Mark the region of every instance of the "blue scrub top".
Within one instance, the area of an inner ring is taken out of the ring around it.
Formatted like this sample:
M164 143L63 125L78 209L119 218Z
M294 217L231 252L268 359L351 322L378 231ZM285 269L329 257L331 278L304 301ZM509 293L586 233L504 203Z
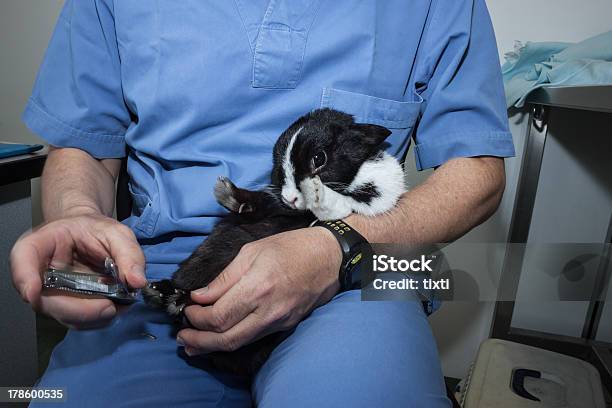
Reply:
M515 154L509 130L494 34L484 0L337 0L333 1L311 0L159 0L154 2L138 0L66 0L23 117L27 125L53 146L81 148L97 158L127 157L131 191L134 201L133 215L125 221L143 243L160 243L144 247L148 262L173 264L183 259L226 211L215 202L212 191L217 176L225 175L244 188L258 189L268 182L272 163L272 148L279 134L302 114L320 107L329 107L353 114L357 121L379 124L391 129L389 152L401 158L413 137L418 169L439 166L451 158L487 155L505 157Z

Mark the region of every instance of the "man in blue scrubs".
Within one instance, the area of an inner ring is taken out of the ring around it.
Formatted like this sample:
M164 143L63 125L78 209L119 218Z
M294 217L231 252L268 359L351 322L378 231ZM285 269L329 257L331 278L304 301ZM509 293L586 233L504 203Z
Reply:
M503 158L514 154L508 128L494 36L484 0L355 1L289 0L210 1L66 0L23 118L28 126L52 145L42 180L45 225L16 242L11 261L14 282L24 300L73 329L55 350L39 387L65 387L68 406L244 407L253 403L263 407L449 407L434 340L420 302L361 302L358 290L337 294L341 254L332 234L320 227L287 232L246 246L232 264L208 287L191 293L196 304L185 311L196 327L174 333L168 318L139 304L123 311L107 300L41 294L40 272L51 262L99 262L109 255L115 259L124 278L133 288L170 275L196 247L225 212L215 201L211 190L218 176L228 176L240 187L257 188L269 182L272 147L282 130L307 111L328 106L354 115L357 121L383 125L391 130L389 151L401 159L413 138L418 169L438 168L425 182L404 195L393 212L373 218L352 215L345 220L372 242L422 243L449 242L483 221L497 208L504 186ZM204 354L218 350L232 350L267 333L296 326L295 332L285 340L253 379L238 378L211 369ZM128 160L133 214L122 225L113 219L114 183L122 157Z

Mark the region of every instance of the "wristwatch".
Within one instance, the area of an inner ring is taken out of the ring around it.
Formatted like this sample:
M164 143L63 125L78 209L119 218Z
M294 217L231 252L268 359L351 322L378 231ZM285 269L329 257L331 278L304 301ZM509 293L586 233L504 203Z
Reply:
M372 252L371 246L367 240L343 220L324 221L316 220L310 226L319 226L327 229L333 233L341 248L343 257L339 273L340 290L344 291L361 288L362 268L362 262L366 260L366 256Z

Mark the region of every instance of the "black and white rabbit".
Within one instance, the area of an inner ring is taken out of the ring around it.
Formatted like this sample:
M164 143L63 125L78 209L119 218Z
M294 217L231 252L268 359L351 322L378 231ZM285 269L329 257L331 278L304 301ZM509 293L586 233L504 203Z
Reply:
M231 262L244 244L281 232L307 227L317 218L323 220L339 219L354 213L372 216L386 212L394 206L405 189L403 170L399 162L383 150L384 142L391 132L382 126L356 123L351 115L331 109L317 109L301 117L282 133L274 146L271 185L259 192L237 188L228 178L220 177L213 191L218 202L231 212L218 222L209 236L179 267L170 280L152 282L142 291L147 304L164 309L171 315L180 317L185 306L191 304L190 291L206 286ZM234 352L209 354L212 362L219 367L240 374L253 374L265 361L271 351L288 334L279 332L263 338Z

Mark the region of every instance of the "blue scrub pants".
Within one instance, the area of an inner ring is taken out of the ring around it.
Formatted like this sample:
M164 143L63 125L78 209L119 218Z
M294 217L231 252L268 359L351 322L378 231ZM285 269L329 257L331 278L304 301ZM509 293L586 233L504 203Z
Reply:
M219 372L210 367L205 357L189 357L177 346L174 327L164 314L150 309L140 302L121 314L108 326L101 329L82 331L71 330L53 352L49 366L39 383L38 387L63 387L68 400L56 404L32 403L33 407L163 407L248 407L254 404L260 407L407 407L426 408L451 407L446 395L435 342L420 301L361 301L359 290L339 294L300 323L293 334L277 347L253 381Z

